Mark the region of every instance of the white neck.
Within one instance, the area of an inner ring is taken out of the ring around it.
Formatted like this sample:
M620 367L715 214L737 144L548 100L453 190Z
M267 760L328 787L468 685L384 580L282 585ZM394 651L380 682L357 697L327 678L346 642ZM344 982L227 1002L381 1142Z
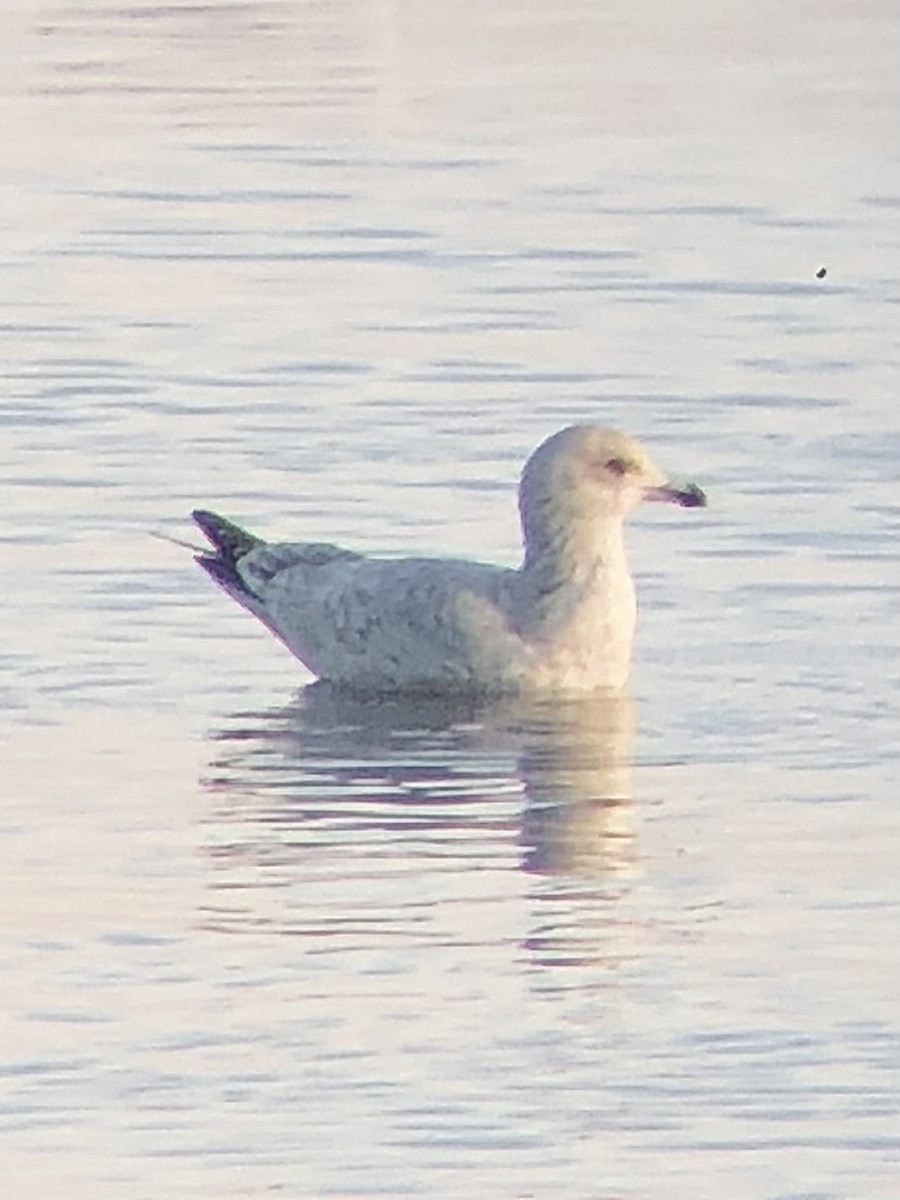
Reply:
M623 531L624 519L621 513L605 511L573 512L561 511L552 503L523 506L522 518L525 553L522 573L533 581L539 592L548 591L569 584L582 588L602 583L603 577L614 577L627 570Z

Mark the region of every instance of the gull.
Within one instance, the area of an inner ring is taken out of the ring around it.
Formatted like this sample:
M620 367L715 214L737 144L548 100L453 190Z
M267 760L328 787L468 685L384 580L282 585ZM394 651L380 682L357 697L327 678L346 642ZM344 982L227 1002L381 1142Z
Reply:
M525 558L518 569L448 558L378 558L324 543L267 542L211 511L195 510L192 516L212 546L195 560L233 599L255 616L321 681L362 693L578 693L626 688L636 621L635 595L624 544L624 520L641 501L663 501L689 508L706 506L706 496L696 484L674 483L663 474L640 443L624 432L582 423L566 427L546 439L528 459L521 476L518 496Z

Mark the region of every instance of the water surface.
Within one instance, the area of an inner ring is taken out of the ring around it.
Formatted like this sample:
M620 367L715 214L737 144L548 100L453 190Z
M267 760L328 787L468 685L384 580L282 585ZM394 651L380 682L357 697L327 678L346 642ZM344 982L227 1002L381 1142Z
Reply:
M895 6L695 4L689 12L588 2L219 4L11 3L3 47L0 446L5 637L0 648L5 778L0 859L0 963L6 1000L0 1048L0 1153L9 1194L68 1198L468 1196L610 1200L889 1200L898 1175L897 818L898 528L897 307L900 194ZM549 432L576 419L616 423L644 438L664 465L710 491L709 510L641 514L629 534L642 607L631 697L566 705L354 704L314 687L284 651L150 528L185 536L190 507L215 506L258 531L388 553L437 552L516 562L515 482L523 458Z

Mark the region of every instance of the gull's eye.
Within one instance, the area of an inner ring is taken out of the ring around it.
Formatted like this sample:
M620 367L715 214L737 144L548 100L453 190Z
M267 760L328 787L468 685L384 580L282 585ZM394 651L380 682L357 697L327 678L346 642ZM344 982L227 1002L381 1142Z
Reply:
M622 458L614 457L607 461L605 465L607 471L614 475L621 477L628 473L630 469L630 464Z

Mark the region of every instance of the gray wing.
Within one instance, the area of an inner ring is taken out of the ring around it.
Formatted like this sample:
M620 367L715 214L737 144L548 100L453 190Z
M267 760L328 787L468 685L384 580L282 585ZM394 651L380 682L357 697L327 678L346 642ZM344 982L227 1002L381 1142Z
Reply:
M247 554L237 565L242 579L258 598L257 614L318 677L370 688L479 686L482 675L493 682L497 671L496 658L509 658L509 641L515 639L505 615L507 593L513 572L481 564L435 559L378 560L328 546L263 546Z
M193 517L213 546L196 558L205 571L239 603L262 621L318 677L366 689L421 688L494 688L518 672L525 651L514 622L517 572L471 562L436 559L375 560L329 544L269 544L215 513L197 509Z

